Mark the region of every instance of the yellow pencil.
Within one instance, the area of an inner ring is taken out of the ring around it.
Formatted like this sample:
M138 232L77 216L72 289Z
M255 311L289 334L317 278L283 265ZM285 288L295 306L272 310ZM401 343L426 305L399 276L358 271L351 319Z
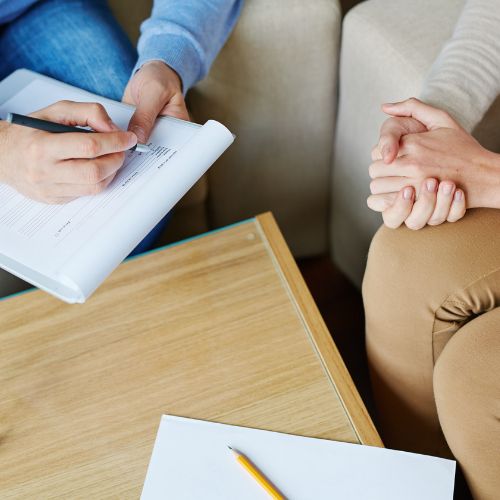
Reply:
M286 500L285 498L276 488L257 468L247 457L232 448L228 446L229 449L235 457L236 459L247 471L266 491L274 500Z

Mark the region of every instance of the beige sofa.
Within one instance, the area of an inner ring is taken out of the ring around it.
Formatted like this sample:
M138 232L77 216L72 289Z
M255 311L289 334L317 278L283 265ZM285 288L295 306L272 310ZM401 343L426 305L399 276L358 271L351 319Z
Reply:
M209 172L205 179L178 205L172 225L166 233L169 238L177 238L244 219L268 210L273 211L295 255L307 255L325 253L328 247L328 224L329 178L331 170L331 140L334 130L337 73L341 19L341 11L338 0L246 0L243 12L235 31L217 59L209 76L188 94L188 103L194 121L201 123L210 118L218 119L229 127L237 136L235 143ZM139 21L148 15L151 1L111 0L111 5L132 39L137 38Z

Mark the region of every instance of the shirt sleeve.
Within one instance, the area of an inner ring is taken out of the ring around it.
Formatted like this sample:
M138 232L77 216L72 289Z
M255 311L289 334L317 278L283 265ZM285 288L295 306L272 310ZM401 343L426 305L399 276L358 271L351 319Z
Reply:
M496 0L467 0L451 39L447 42L431 69L420 97L423 101L447 111L470 131L479 123L493 102L500 93L500 2Z
M205 77L218 53L225 43L236 23L242 8L243 0L155 0L151 16L141 24L141 34L138 44L139 57L133 72L138 70L144 63L153 60L159 60L164 62L177 72L181 79L184 93L197 82Z

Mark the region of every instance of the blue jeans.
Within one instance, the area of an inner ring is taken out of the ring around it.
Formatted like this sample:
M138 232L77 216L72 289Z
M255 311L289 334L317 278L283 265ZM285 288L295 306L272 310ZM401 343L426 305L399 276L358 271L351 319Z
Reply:
M120 101L137 59L137 52L122 29L116 21L105 0L40 0L14 20L0 27L0 79L4 78L17 69L26 68L100 95ZM149 248L166 225L168 215L139 245L133 253L139 253Z

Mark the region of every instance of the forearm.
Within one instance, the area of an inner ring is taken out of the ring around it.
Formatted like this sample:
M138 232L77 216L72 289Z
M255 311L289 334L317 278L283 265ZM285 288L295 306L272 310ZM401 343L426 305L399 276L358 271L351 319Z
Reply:
M141 27L141 35L138 46L139 58L134 72L149 60L161 60L173 69L181 78L184 92L206 75L213 61L224 44L235 25L241 10L243 0L184 0L180 2L176 0L155 0L151 17L144 22Z
M425 102L447 111L469 131L477 125L500 92L500 11L497 0L467 0L452 37L446 44L432 67L426 80L420 97Z

